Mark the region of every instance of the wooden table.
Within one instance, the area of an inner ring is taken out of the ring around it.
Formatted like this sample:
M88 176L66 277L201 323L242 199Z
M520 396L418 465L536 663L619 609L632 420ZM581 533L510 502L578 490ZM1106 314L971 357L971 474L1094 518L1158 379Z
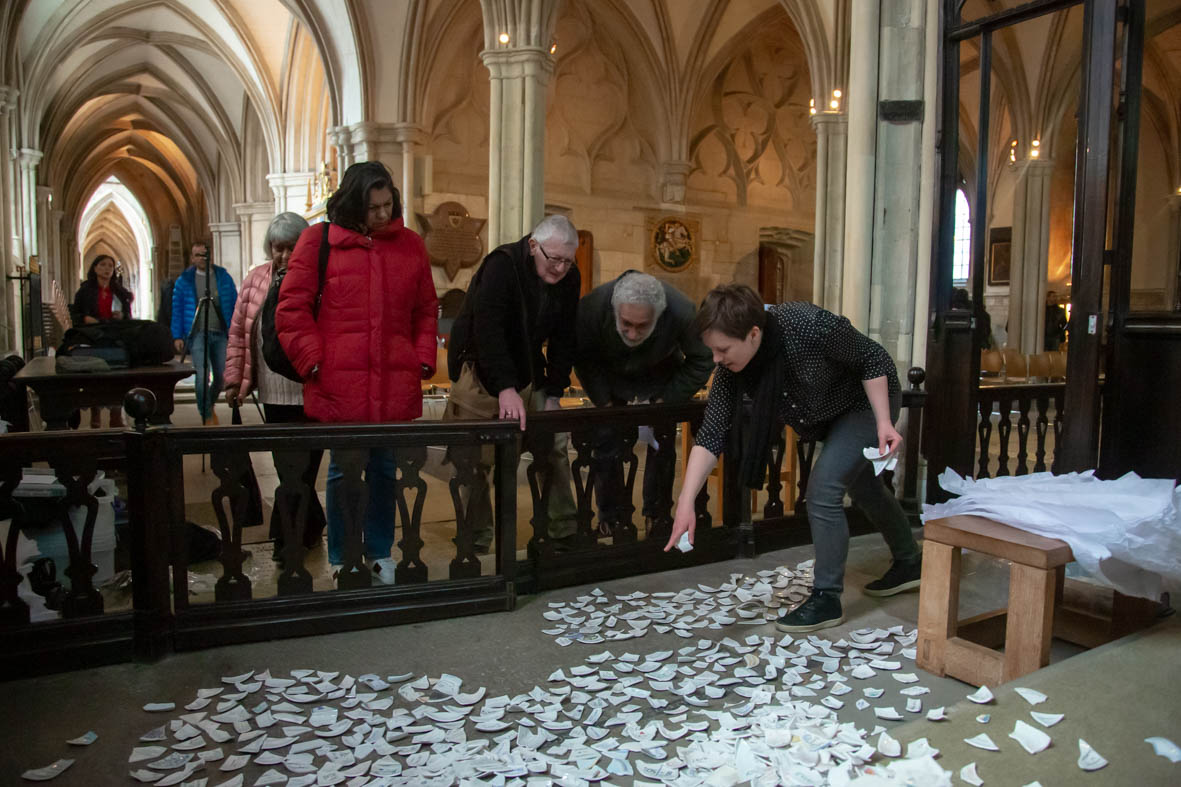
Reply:
M49 430L62 430L68 428L68 421L73 412L80 408L121 406L128 391L133 388L142 387L152 391L156 398L155 413L148 419L151 424L167 424L174 409L174 389L177 382L193 374L195 369L189 364L173 361L163 364L85 373L58 373L54 357L36 357L24 366L14 377L14 382L30 387L39 397L41 414Z

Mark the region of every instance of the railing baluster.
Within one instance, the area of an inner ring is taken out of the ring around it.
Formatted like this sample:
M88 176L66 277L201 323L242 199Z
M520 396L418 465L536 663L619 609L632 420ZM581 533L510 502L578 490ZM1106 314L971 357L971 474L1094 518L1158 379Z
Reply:
M311 508L311 497L316 493L308 483L307 472L312 457L307 451L276 451L271 453L280 483L275 492L274 505L278 516L283 544L281 553L282 565L277 581L277 593L282 596L313 592L313 577L304 564L307 552L304 531Z
M427 484L420 474L427 458L427 446L418 446L400 449L395 453L399 477L395 485L397 509L402 526L402 539L397 543L403 557L396 565L395 584L423 583L428 581L428 568L421 556L421 550L424 545L421 535L421 522L427 491ZM407 498L410 491L414 492L414 508L410 508Z
M595 432L590 429L579 429L571 432L571 440L576 450L576 457L571 466L577 511L577 529L575 537L575 546L580 549L592 547L598 542L594 528L592 503L596 481L596 469L593 459L594 438Z
M535 558L537 553L546 554L553 550L549 537L549 503L552 490L554 472L550 457L554 442L554 433L533 427L526 432L525 443L532 456L526 475L531 495L533 515L531 519L533 535L528 545L529 554Z
M992 426L991 420L992 400L991 396L986 396L982 391L978 406L979 412L978 434L979 438L979 456L977 478L983 478L990 477L988 469Z
M662 543L666 542L672 531L672 493L675 480L677 443L677 423L666 419L652 424L653 435L660 449L648 446L645 459L645 480L643 486L646 510L642 512L648 521L647 539ZM647 509L649 496L653 498L651 508Z
M250 499L247 485L251 479L249 454L244 451L232 449L213 451L210 455L210 464L220 483L210 496L222 540L222 547L219 559L223 568L222 576L215 583L215 600L220 602L249 600L252 596L250 580L242 570L246 555L242 548L242 532L246 524ZM225 509L229 503L229 515Z
M786 439L785 428L781 427L778 435L772 444L767 477L766 492L768 499L764 506L763 513L765 518L779 517L783 515L784 507L782 497L782 469L786 447Z
M487 466L482 460L482 446L455 445L450 447L449 455L455 468L455 476L448 482L456 515L456 557L450 562L449 576L453 579L476 577L480 575L480 564L475 552L475 523L480 511L491 511L490 492L486 477Z
M1044 472L1047 467L1045 460L1046 454L1046 443L1049 420L1048 422L1049 396L1041 394L1036 397L1037 415L1035 423L1036 439L1036 447L1034 472Z
M1054 398L1054 408L1055 406L1054 419L1052 425L1054 441L1053 457L1050 464L1052 470L1056 462L1059 451L1058 450L1061 443L1063 424L1065 391L1063 386L1062 390L1055 393Z
M998 454L998 466L996 476L1001 477L1010 475L1008 467L1009 452L1009 442L1012 426L1011 414L1012 404L1011 398L1007 396L1001 396L998 400L998 421L997 430L999 447Z
M1018 438L1015 475L1022 475L1028 474L1028 440L1030 428L1029 412L1033 400L1027 395L1020 395L1017 400L1019 415L1017 426Z
M13 499L13 493L21 480L22 470L20 462L5 462L0 468L0 515L9 519L9 527L6 541L0 548L0 628L24 625L30 622L30 610L28 604L20 598L18 589L23 577L17 569L16 550L20 528L19 504Z
M60 481L66 488L66 496L60 501L59 512L69 554L69 564L63 572L71 579L71 588L62 600L62 618L69 618L101 614L104 608L102 596L94 587L93 580L97 568L92 562L92 543L99 506L97 498L89 492L88 487L97 474L97 467L92 461L82 465L63 460L51 463ZM70 516L70 509L76 507L84 509L85 517L80 540Z

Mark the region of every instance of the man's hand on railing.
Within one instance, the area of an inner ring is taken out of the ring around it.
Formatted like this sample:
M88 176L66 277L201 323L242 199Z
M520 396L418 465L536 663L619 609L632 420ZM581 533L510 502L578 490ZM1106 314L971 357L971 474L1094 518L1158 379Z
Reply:
M519 393L514 388L507 388L499 392L498 397L499 406L498 410L500 420L514 420L519 419L520 428L523 432L526 427L526 412L525 405Z

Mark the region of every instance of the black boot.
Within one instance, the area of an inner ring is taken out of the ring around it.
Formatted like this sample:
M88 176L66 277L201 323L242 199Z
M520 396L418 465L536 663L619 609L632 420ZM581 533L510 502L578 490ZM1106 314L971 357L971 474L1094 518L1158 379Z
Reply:
M877 597L891 596L900 593L920 587L922 556L906 561L895 561L883 577L868 584L863 588L866 595Z
M803 633L836 626L843 622L844 618L839 594L831 591L813 590L811 596L798 607L782 616L776 624L777 630L793 633Z

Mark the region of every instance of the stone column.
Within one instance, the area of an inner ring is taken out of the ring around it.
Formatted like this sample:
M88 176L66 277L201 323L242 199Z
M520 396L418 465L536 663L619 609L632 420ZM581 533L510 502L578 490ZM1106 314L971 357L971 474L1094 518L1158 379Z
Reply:
M211 232L211 261L215 264L225 268L235 281L236 286L241 287L244 272L241 243L241 228L239 222L215 222L208 225Z
M317 176L317 172L307 171L305 172L292 172L270 173L265 177L275 196L274 209L275 214L291 211L303 214L307 212L310 201L311 186Z
M670 160L663 163L661 190L663 203L683 205L686 197L687 181L688 176L692 169L692 162L681 160Z
M816 211L815 219L812 302L838 313L842 307L843 262L845 219L845 191L847 134L848 120L842 112L823 112L810 117L817 136Z
M1169 196L1168 203L1170 221L1169 252L1166 265L1167 279L1165 297L1165 308L1176 311L1180 308L1181 289L1181 193Z
M17 92L15 88L0 85L0 275L11 275L15 273L14 267L16 259L13 250L15 207L13 197L16 192L11 164L9 129L11 114L15 107ZM5 279L0 291L4 293L0 300L0 344L4 350L18 347L17 328L10 316L14 313L11 309L15 282L9 282Z
M851 63L848 96L848 152L846 182L845 244L841 294L842 312L861 330L885 347L902 370L911 365L914 346L920 201L923 190L923 151L925 107L925 67L928 54L926 50L927 3L920 0L880 0L859 5L851 20Z
M38 253L37 227L36 223L37 195L36 190L37 168L43 155L41 151L25 148L18 150L16 158L19 168L20 225L18 231L22 246L22 254L21 263L27 265L28 257Z
M1007 346L1028 354L1042 352L1043 346L1050 222L1050 191L1053 162L1049 160L1029 159L1017 163L1017 181L1014 199Z
M420 231L415 214L418 204L419 191L416 179L416 149L425 139L425 133L421 126L410 123L399 123L394 126L395 137L401 149L401 182L400 186L404 223L409 228Z
M488 246L492 248L524 236L544 215L544 154L546 89L554 67L553 59L547 49L537 46L507 46L503 48L487 49L480 54L491 76Z
M878 63L880 0L860 3L856 13L851 14L849 83L843 98L848 112L843 264L840 288L840 311L860 330L867 330L869 310L869 290L874 228L874 185L875 181L878 85ZM827 96L817 97L819 104L825 105Z
M268 201L256 201L258 202L236 203L232 205L239 220L238 224L240 244L241 277L235 280L240 284L246 273L253 267L266 261L263 245L266 231L276 212L273 204ZM303 213L303 204L288 209Z

